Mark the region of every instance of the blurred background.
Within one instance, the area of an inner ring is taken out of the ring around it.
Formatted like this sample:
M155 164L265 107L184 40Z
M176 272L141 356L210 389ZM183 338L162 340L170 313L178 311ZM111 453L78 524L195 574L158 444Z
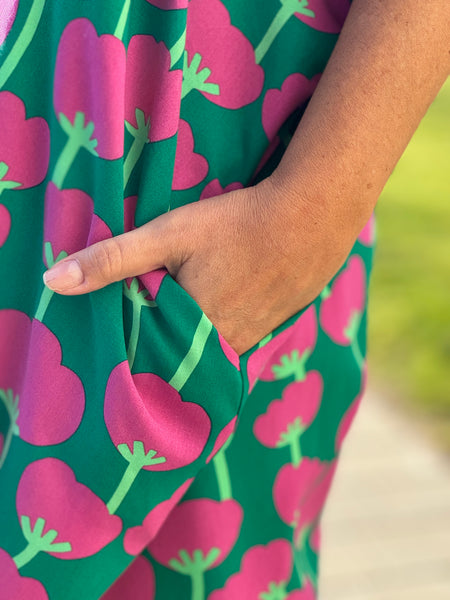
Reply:
M398 164L377 204L377 242L369 296L368 317L368 388L343 447L340 464L323 514L321 572L319 582L319 600L448 600L450 596L450 128L450 82L449 78L431 106Z

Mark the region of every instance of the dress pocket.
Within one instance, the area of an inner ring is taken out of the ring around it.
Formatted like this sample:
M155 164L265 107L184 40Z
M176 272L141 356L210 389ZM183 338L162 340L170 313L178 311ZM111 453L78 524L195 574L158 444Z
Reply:
M203 406L213 420L218 408L228 416L236 415L242 400L243 386L239 356L226 341L198 304L190 295L170 274L167 269L163 268L148 273L135 279L135 286L143 289L136 291L127 306L129 329L128 356L132 358L135 346L135 360L129 365L133 372L151 371L158 374L182 395L183 399L195 402ZM135 297L139 294L148 306L141 308L140 317L132 318L131 311L137 312ZM138 341L132 328L139 329ZM225 417L222 413L220 420Z

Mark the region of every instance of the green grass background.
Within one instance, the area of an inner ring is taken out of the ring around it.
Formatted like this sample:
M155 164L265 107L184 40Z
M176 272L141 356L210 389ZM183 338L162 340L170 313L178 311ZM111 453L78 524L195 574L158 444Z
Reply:
M450 114L450 77L440 91L418 128L378 201L377 208L377 244L370 291L368 327L368 347L371 384L393 402L401 405L426 424L444 449L450 454Z

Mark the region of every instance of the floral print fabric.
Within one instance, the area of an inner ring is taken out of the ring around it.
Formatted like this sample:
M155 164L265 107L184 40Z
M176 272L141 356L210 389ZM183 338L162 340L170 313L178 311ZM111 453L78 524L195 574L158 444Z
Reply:
M339 451L360 403L366 381L366 336L367 296L374 242L374 216L365 226L344 264L316 299L239 357L189 294L162 268L82 296L61 296L44 287L41 274L55 262L91 244L139 226L171 209L256 183L270 174L279 162L328 61L350 5L349 0L119 0L88 2L77 0L5 0L0 4L0 451L0 595L9 600L166 600L170 597L197 600L311 600L317 597L320 518L338 463Z

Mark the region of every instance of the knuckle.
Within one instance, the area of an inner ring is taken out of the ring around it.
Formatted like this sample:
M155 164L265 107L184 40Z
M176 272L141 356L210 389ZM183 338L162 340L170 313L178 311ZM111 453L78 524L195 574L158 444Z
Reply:
M108 282L117 280L119 278L122 271L123 261L123 253L120 245L113 239L111 239L106 242L104 241L95 248L95 245L91 246L90 264L95 277L103 281Z

